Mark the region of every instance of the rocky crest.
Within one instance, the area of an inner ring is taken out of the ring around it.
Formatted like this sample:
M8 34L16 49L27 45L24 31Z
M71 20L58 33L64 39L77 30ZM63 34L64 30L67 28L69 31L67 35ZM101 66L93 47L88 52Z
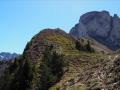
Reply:
M120 47L120 18L116 15L118 14L114 14L114 16L112 16L108 13L110 12L104 11L99 12L97 11L92 11L94 12L89 12L81 16L78 24L77 24L71 29L70 34L75 37L91 37L96 40L110 48L110 49L115 50L119 49Z
M58 28L56 29L45 29L41 31L32 38L32 39L27 45L24 51L24 55L25 53L26 57L29 57L29 59L35 61L36 59L37 61L40 56L41 58L41 54L42 55L44 51L46 46L50 46L53 45L55 50L59 49L57 50L61 51L62 50L58 50L62 47L67 47L64 49L69 49L75 46L74 43L74 41L72 37L68 34L62 30Z

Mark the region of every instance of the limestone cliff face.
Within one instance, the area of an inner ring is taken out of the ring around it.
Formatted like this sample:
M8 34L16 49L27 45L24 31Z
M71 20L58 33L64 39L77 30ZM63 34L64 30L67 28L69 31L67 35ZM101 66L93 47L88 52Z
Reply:
M79 24L76 24L75 27L74 26L70 32L71 33L73 34L71 35L78 37L82 37L87 36L87 30L83 23L80 21ZM78 29L80 30L75 30Z
M78 24L77 24L71 29L70 34L75 37L84 37L88 36L91 37L100 42L108 47L113 50L116 50L120 48L120 19L116 14L112 17L113 16L110 16L109 12L105 11L97 12L99 11L92 11L94 12L89 12L81 16Z

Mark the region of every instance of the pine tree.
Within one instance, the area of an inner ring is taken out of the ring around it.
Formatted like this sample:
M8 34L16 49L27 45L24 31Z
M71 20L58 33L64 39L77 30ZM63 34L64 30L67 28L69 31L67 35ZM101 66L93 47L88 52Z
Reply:
M32 64L30 60L24 60L24 65L22 64L19 68L19 69L15 74L14 79L13 79L9 88L9 90L28 90L29 87L30 89L31 82L33 78L33 73Z

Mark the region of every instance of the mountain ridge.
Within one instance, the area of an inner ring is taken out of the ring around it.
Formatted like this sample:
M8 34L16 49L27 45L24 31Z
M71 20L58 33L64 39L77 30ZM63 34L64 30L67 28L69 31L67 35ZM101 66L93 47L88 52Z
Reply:
M71 35L71 33L69 34L58 28L56 29L49 29L51 28L41 30L39 33L32 37L30 41L27 44L22 55L21 55L17 58L6 63L2 62L0 66L2 67L7 64L7 67L2 69L1 67L0 70L2 73L0 77L0 90L119 90L120 88L120 72L119 74L120 68L120 59L119 52L117 53L113 53L113 51L103 45L97 40L95 41L93 37L86 36L86 32L85 31L87 30L84 24L80 22L77 26L79 27L74 27L75 31L79 29L84 31L80 32ZM83 22L89 24L88 20L89 21L95 22L93 18L94 14L99 12L93 12L93 16L89 16L92 18L88 18L86 15L88 22ZM108 13L104 11L105 16L102 17L102 18L104 22L105 17L110 15ZM101 12L100 12L97 17L101 17ZM79 37L77 35L84 35ZM109 17L108 17L108 23L109 21ZM105 23L106 24L109 26L109 24ZM109 27L105 27L108 28L109 31ZM101 31L99 34L101 35ZM105 36L107 36L106 33ZM93 27L94 29L94 24Z
M5 60L6 61L14 59L20 55L16 53L3 52L1 52L0 55L0 59L1 61Z

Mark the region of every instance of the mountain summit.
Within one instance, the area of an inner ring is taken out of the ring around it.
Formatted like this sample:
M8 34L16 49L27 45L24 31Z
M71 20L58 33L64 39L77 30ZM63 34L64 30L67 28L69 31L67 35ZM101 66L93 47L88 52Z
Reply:
M120 48L120 18L116 15L118 14L114 14L114 16L111 16L108 11L100 11L102 12L96 11L91 11L93 12L89 12L81 16L78 24L77 24L70 30L70 34L73 36L78 38L83 37L90 37L96 40L110 48L112 50L116 50Z

